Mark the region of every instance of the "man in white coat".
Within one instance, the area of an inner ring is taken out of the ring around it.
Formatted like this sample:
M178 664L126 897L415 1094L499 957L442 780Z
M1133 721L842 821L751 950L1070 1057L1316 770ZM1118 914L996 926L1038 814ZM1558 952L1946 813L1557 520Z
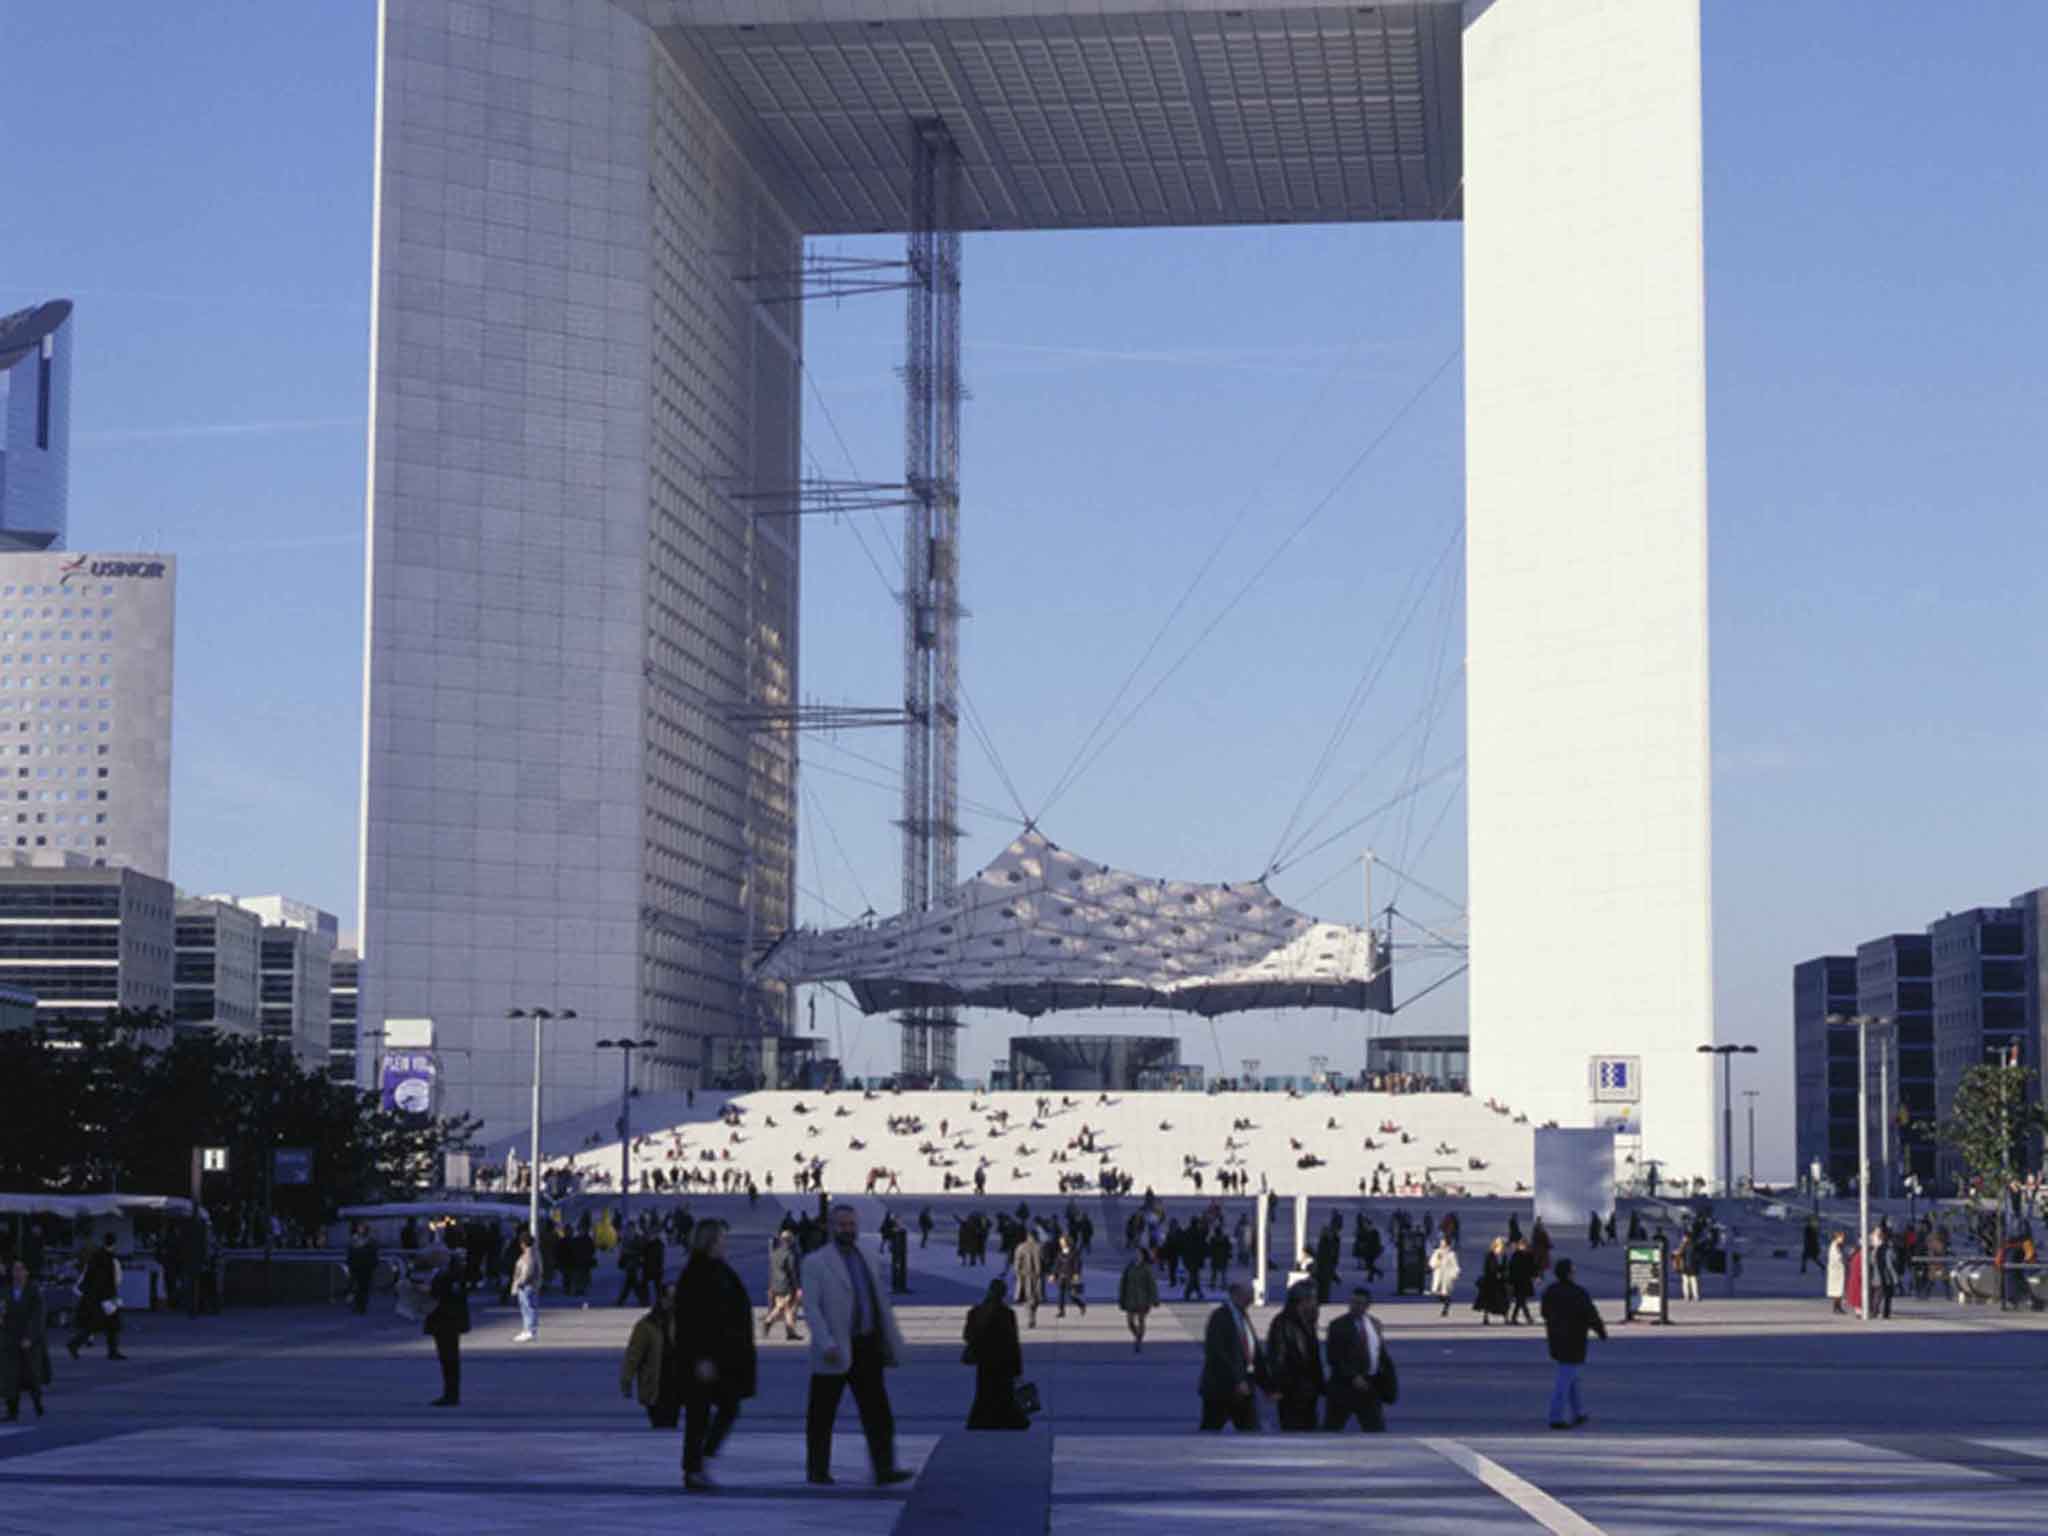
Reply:
M812 1371L806 1423L808 1481L829 1486L832 1436L842 1392L852 1390L878 1486L908 1481L914 1474L896 1466L893 1416L884 1381L884 1369L898 1364L905 1348L885 1287L879 1285L865 1256L858 1250L858 1216L850 1205L837 1205L829 1212L830 1243L807 1256L802 1267L803 1306L808 1327Z

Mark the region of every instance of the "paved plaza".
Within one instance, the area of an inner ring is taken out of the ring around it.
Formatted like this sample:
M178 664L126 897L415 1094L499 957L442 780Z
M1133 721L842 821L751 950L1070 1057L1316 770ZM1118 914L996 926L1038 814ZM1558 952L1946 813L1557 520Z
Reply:
M636 1307L614 1308L604 1278L588 1310L551 1297L537 1345L513 1345L513 1313L482 1307L465 1346L464 1406L430 1409L438 1384L430 1343L384 1307L362 1319L337 1308L254 1310L194 1321L162 1313L133 1320L126 1362L58 1357L49 1417L0 1433L0 1532L99 1532L141 1517L160 1532L560 1531L629 1522L693 1528L715 1512L721 1531L868 1533L1194 1531L1220 1521L1326 1529L1367 1519L1404 1532L1817 1532L1906 1523L1954 1532L2037 1532L2048 1527L2048 1434L2037 1391L2048 1317L1907 1300L1889 1325L1833 1317L1794 1260L1752 1258L1743 1295L1683 1307L1673 1328L1618 1327L1617 1279L1606 1253L1577 1255L1613 1329L1586 1374L1589 1426L1559 1435L1543 1422L1550 1374L1540 1329L1483 1327L1462 1301L1450 1314L1383 1286L1380 1307L1403 1383L1388 1436L1197 1436L1194 1382L1207 1304L1169 1302L1138 1355L1111 1305L1118 1255L1099 1253L1086 1317L1046 1309L1025 1337L1026 1375L1040 1386L1047 1410L1029 1435L965 1434L972 1374L958 1362L962 1310L988 1272L962 1269L938 1236L916 1259L901 1314L912 1358L890 1376L903 1460L920 1478L883 1494L870 1487L850 1402L843 1410L831 1490L803 1483L804 1349L777 1338L762 1345L761 1388L715 1467L715 1495L680 1492L678 1433L654 1431L617 1390L617 1357Z

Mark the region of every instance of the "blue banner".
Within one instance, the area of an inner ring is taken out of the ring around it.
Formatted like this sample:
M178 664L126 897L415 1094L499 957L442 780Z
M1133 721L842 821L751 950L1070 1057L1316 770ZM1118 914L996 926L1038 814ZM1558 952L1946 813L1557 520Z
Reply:
M385 1055L382 1076L382 1103L387 1111L424 1116L432 1112L437 1074L437 1063L431 1052L393 1052Z

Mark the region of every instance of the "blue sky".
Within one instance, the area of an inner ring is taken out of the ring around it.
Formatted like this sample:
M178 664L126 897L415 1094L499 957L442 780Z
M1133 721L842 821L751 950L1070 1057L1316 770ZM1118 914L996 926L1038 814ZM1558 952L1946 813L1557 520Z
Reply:
M2047 11L2006 6L1942 28L1904 5L1712 3L1705 33L1718 992L1724 1034L1761 1044L1763 1170L1790 1166L1789 968L1795 960L2048 882L2037 790L2044 754L2040 359L2048 353ZM1455 535L1462 492L1459 373L1454 365L1353 475L1346 466L1459 344L1459 233L1451 226L973 237L967 242L966 685L1009 777L1035 812L1211 550L1223 550L1130 694L1189 656L1044 820L1049 836L1111 863L1198 879L1264 870L1298 801L1327 834L1425 779L1428 788L1276 877L1279 893L1337 919L1362 911L1357 851L1370 842L1413 878L1380 872L1378 896L1436 928L1453 919L1463 884L1457 553L1427 575ZM78 547L163 546L182 556L173 873L191 889L284 890L353 913L361 646L361 550L374 6L366 0L190 0L177 6L3 0L0 54L14 64L0 103L0 307L65 293L79 300L72 524ZM899 688L891 530L849 526L807 529L803 687L814 700L884 704ZM892 479L900 466L899 301L868 297L810 311L811 451L825 473ZM896 905L891 792L895 739L880 732L812 747L801 856L805 919ZM1283 1069L1362 1055L1358 1020L1314 1016L1187 1027L1191 1059ZM1387 670L1316 794L1302 789L1370 655L1412 609ZM819 1004L818 1023L865 1069L888 1064L894 1031ZM989 758L967 747L964 794L1000 814L1011 799ZM1455 982L1401 1017L1396 1028L1456 1027L1465 1001ZM966 866L990 857L1010 830L1001 814L971 817ZM963 1061L982 1071L1011 1026L990 1020L971 1029ZM1414 956L1400 990L1425 985L1442 963ZM1233 607L1246 575L1307 525Z

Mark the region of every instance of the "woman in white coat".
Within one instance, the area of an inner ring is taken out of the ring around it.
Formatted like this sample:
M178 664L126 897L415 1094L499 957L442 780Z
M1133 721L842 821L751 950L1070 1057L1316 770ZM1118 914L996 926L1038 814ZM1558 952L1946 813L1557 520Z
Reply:
M1843 1299L1845 1294L1847 1274L1847 1254L1844 1235L1838 1231L1832 1239L1826 1255L1826 1293L1832 1303L1832 1311L1838 1315L1844 1311Z
M1447 1235L1440 1237L1436 1248L1430 1256L1429 1265L1431 1273L1431 1294L1442 1299L1442 1315L1448 1315L1455 1286L1461 1272L1461 1268L1457 1253Z

